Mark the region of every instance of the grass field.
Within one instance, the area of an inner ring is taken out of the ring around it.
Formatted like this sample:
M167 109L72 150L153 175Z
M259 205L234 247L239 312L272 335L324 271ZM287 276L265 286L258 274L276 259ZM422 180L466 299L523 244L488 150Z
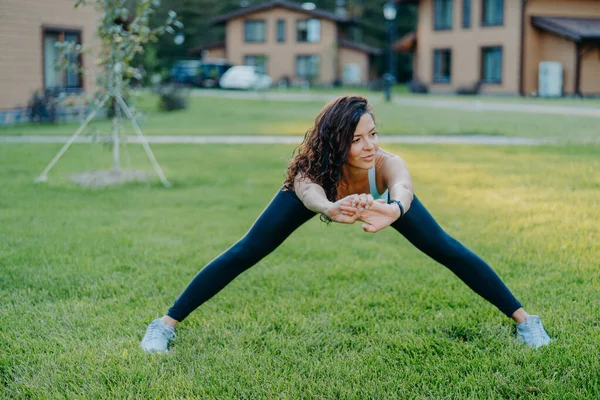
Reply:
M51 173L48 185L32 185L32 180L59 149L59 145L7 144L0 146L0 398L150 398L253 399L512 398L595 399L600 398L600 325L599 211L600 189L600 146L507 147L461 146L405 146L388 148L404 156L411 170L417 195L445 229L489 262L530 313L539 313L555 342L537 352L519 345L513 337L513 323L462 284L452 273L421 254L391 229L370 236L356 226L326 225L315 219L304 225L275 252L238 278L181 324L172 351L167 355L144 355L138 346L148 322L167 309L201 267L243 235L280 185L292 146L196 146L164 145L152 147L174 186L167 190L158 183L132 184L105 190L78 189L67 182L69 173L110 166L110 153L99 146L75 145ZM131 166L150 168L140 147L129 146Z
M403 106L384 103L380 93L370 92L367 96L372 100L380 132L385 134L402 135L494 135L514 137L545 138L568 142L600 143L600 118L591 116L572 116L534 113L437 109L415 106ZM271 135L304 134L311 125L324 102L261 101L212 97L190 97L190 110L168 113L157 112L157 97L144 95L138 98L135 105L146 114L141 124L145 134L152 135ZM0 135L72 135L79 126L75 123L62 123L57 125L28 125L0 127ZM105 120L92 123L86 134L107 133L111 131L111 122ZM526 100L514 99L517 104ZM133 134L132 129L127 125L129 134ZM538 104L549 104L541 100Z
M565 97L555 98L535 97L529 96L525 97L514 95L492 95L460 96L453 94L431 93L425 94L411 93L406 85L402 84L398 84L393 86L391 94L392 98L411 98L440 100L471 101L476 100L476 101L500 103L515 103L533 105L567 106L580 107L600 107L600 97ZM279 93L305 93L309 92L323 94L333 94L340 95L350 92L354 92L369 96L374 96L383 97L383 91L375 91L366 87L355 87L348 86L336 88L312 88L309 90L298 88L274 88L269 91Z

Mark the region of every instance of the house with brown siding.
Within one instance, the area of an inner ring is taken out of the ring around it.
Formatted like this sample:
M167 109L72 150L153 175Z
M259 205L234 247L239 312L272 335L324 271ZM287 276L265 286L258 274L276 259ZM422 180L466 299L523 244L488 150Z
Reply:
M94 77L90 74L83 75L77 72L57 71L54 66L59 54L55 46L57 42L70 41L91 46L91 52L81 57L78 61L85 69L93 69L97 55L96 26L96 12L93 7L81 7L74 9L72 0L0 0L0 75L0 118L6 123L24 115L15 111L25 107L35 91L42 90L71 93L92 92L95 87Z
M544 83L544 74L541 63L559 66L558 76L562 77L561 91L563 95L600 95L600 0L408 0L418 4L418 29L395 43L396 50L413 52L413 76L426 84L435 92L452 92L462 87L469 87L480 81L482 92L530 95L541 93L541 87Z
M331 84L335 82L346 84L365 84L375 77L374 59L382 53L380 49L356 42L354 34L358 28L358 22L339 13L332 13L316 9L307 9L296 3L278 0L238 9L232 12L215 17L211 22L225 25L225 40L221 43L215 43L196 49L197 52L202 51L205 58L225 58L234 65L253 65L273 78L274 82L283 81L306 80L318 84Z

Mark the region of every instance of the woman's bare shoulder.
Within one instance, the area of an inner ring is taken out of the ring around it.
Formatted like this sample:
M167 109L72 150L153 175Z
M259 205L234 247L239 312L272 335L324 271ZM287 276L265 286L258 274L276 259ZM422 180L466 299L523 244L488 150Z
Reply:
M388 177L396 174L398 170L404 169L407 167L405 161L398 155L394 153L389 152L380 148L378 151L376 160L377 176L386 181Z
M388 151L383 149L384 148L379 148L377 154L379 156L386 158L394 157L397 156L397 155Z
M376 166L384 165L387 161L399 158L399 156L395 154L385 150L381 148L379 148L376 157Z

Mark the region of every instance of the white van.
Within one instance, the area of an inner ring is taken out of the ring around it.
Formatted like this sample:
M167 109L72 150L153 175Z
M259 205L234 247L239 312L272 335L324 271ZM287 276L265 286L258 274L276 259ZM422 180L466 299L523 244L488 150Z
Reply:
M273 82L271 76L257 72L255 66L233 66L223 74L219 82L220 87L226 89L242 89L246 90L255 89L265 89L270 87Z

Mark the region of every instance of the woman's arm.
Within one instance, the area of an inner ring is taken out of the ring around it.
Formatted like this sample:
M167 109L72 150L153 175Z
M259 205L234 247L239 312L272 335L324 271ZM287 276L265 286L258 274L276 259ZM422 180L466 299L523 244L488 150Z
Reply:
M409 209L413 199L413 192L412 179L405 162L398 156L388 153L388 157L384 161L379 169L386 186L388 188L390 200L396 200L401 202L402 206L402 210L405 214ZM362 226L365 232L375 233L385 228L390 225L403 215L400 208L395 204L387 204L382 200L376 200L370 209L364 212L360 218L365 224Z
M294 189L297 196L301 200L305 207L314 212L322 214L333 221L340 223L352 224L359 219L363 209L367 209L373 204L373 197L370 195L352 195L344 198L334 203L328 200L324 190L321 186L303 177L297 176L294 181ZM342 210L343 203L345 210Z
M307 178L304 178L297 175L294 181L294 190L299 199L301 200L305 207L314 212L327 215L327 211L331 206L332 202L327 199L324 189L319 185L314 183Z
M389 191L389 196L390 200L396 200L400 201L404 209L404 213L408 212L413 199L413 187L412 178L405 162L401 157L390 153L390 157L383 162L381 168L385 184Z

